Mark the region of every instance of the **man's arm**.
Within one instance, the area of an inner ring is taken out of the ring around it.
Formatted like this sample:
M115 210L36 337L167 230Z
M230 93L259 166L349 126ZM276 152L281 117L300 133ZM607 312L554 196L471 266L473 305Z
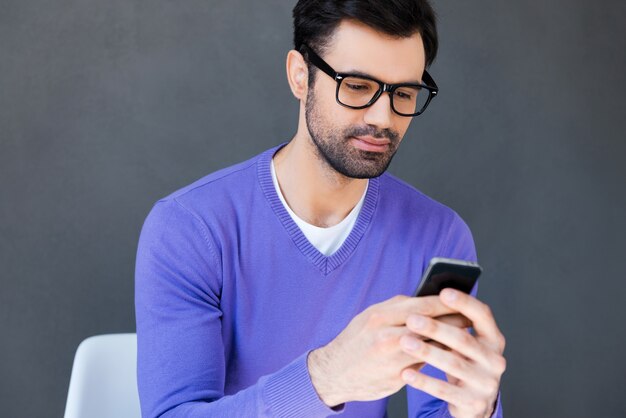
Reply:
M220 300L222 284L220 257L206 225L174 199L157 203L144 223L138 247L136 267L136 313L138 344L138 386L143 417L235 417L252 416L259 417L284 415L295 416L327 416L334 412L319 399L311 383L307 367L307 352L275 373L260 378L257 383L233 395L224 396L225 372L224 346L222 339Z
M355 317L343 331L327 345L313 351L309 357L309 368L314 386L321 399L331 407L347 402L379 399L397 391L407 382L431 397L423 396L414 407L412 416L467 417L490 417L497 396L500 376L504 370L503 339L493 320L489 321L485 306L472 297L463 294L458 296L458 303L437 296L416 298L399 296L371 306ZM471 236L465 224L457 217L460 234L455 231L444 241L443 250L452 245L455 251L434 251L442 255L466 259L475 259ZM447 372L449 383L418 372L426 362ZM462 363L460 355L451 360L446 346L477 361ZM479 333L479 341L470 335L464 328L472 324ZM460 316L465 320L460 324L450 319ZM428 325L420 329L416 319L420 319ZM427 343L421 340L429 338L436 342ZM460 364L462 374L455 368ZM420 344L416 350L411 344Z

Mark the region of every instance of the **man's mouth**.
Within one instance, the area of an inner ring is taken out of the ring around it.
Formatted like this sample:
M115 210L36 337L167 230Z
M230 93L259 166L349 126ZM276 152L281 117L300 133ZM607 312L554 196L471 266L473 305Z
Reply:
M351 139L352 144L356 147L363 150L371 152L384 152L388 150L391 141L386 138L375 138L371 136L352 136Z

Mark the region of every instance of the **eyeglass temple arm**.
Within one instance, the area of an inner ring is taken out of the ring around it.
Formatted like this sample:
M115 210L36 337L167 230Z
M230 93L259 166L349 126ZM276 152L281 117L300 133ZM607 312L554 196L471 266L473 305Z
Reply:
M325 73L334 79L337 79L338 73L335 71L320 57L309 47L305 44L301 44L300 51L302 53L306 52L309 60L317 67Z
M437 85L434 80L426 70L424 70L422 79L423 78L422 82L428 86L434 88L432 91L432 94L437 94L439 89Z

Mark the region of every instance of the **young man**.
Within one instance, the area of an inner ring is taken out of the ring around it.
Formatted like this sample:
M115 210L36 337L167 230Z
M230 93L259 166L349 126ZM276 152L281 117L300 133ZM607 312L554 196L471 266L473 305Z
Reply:
M505 367L503 338L487 306L472 297L446 288L439 297L410 298L429 260L435 256L476 260L470 231L457 214L385 172L414 116L421 113L438 90L424 68L434 60L437 44L433 11L426 0L374 0L322 1L300 0L294 9L295 47L287 56L287 77L293 93L300 101L299 129L291 141L240 164L209 175L163 199L154 206L142 230L137 257L136 288L139 388L143 417L321 417L336 414L351 417L380 417L385 414L386 398L408 384L409 416L466 417L501 416L497 390ZM475 336L465 330L471 324Z

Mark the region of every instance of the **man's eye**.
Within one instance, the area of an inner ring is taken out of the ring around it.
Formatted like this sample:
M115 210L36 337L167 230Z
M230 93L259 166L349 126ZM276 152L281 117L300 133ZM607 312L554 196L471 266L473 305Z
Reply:
M357 84L351 83L347 83L345 84L349 87L348 88L354 91L367 91L369 88L369 86L364 84Z
M400 99L407 100L411 100L414 96L414 94L402 91L396 91L396 96Z

